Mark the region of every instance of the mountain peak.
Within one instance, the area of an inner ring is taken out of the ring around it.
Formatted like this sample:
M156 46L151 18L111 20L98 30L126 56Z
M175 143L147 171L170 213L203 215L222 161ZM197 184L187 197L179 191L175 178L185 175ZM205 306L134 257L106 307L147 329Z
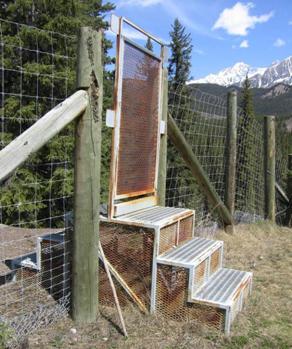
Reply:
M292 55L281 61L273 62L272 65L266 68L254 68L247 64L243 62L237 62L231 67L226 68L222 70L215 74L210 74L204 78L190 81L189 80L188 84L197 83L208 83L215 84L223 86L229 86L233 85L238 86L242 86L242 83L248 74L252 87L259 87L268 88L280 83L284 83L292 86Z

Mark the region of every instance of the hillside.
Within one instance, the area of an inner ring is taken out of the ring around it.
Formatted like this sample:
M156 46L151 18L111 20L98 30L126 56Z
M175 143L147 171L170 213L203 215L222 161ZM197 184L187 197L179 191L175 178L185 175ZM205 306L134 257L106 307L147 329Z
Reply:
M267 115L275 115L281 117L287 117L292 116L292 86L287 85L283 84L278 84L268 89L264 88L253 88L252 91L254 97L254 101L255 111L258 116ZM216 95L226 99L227 92L231 89L236 89L240 94L241 88L236 86L227 87L214 84L191 84L188 86L198 87L201 91Z

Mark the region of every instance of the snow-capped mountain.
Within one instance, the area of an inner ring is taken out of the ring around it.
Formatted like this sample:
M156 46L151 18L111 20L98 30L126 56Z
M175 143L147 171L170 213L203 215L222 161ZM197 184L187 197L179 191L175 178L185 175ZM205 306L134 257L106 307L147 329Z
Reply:
M275 62L270 66L266 68L254 68L242 62L237 63L233 66L222 70L216 74L211 74L202 79L192 80L188 82L188 84L197 83L206 83L215 84L223 86L230 86L232 85L241 86L247 74L251 82L252 87L268 88L280 83L284 83L292 86L292 55L284 60Z

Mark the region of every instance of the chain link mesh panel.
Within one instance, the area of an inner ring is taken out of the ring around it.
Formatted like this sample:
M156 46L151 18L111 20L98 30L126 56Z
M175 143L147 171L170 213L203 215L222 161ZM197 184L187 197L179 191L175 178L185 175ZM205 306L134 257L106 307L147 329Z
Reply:
M157 272L157 285L156 294L157 292L156 306L157 312L162 315L177 321L195 320L219 329L224 329L225 319L224 311L218 308L194 303L187 302L188 290L188 271L184 268L168 266L159 264Z
M104 253L107 259L136 295L148 309L150 306L150 295L151 287L152 267L154 240L154 231L151 229L136 227L128 225L115 224L102 222L100 229L100 238ZM108 281L101 270L100 290L101 300L106 300L110 294L109 289ZM111 301L113 302L112 296Z

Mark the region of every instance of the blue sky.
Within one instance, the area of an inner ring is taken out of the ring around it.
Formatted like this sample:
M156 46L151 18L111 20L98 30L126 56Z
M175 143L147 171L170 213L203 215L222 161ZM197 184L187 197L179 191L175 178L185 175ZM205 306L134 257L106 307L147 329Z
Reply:
M292 0L255 0L251 2L247 1L217 0L118 0L112 1L116 6L115 14L129 19L151 33L169 43L169 31L176 16L191 34L193 46L191 77L198 78L203 77L210 73L214 73L237 62L242 61L255 67L267 66L277 60L281 60L292 55ZM136 34L128 32L130 36Z

